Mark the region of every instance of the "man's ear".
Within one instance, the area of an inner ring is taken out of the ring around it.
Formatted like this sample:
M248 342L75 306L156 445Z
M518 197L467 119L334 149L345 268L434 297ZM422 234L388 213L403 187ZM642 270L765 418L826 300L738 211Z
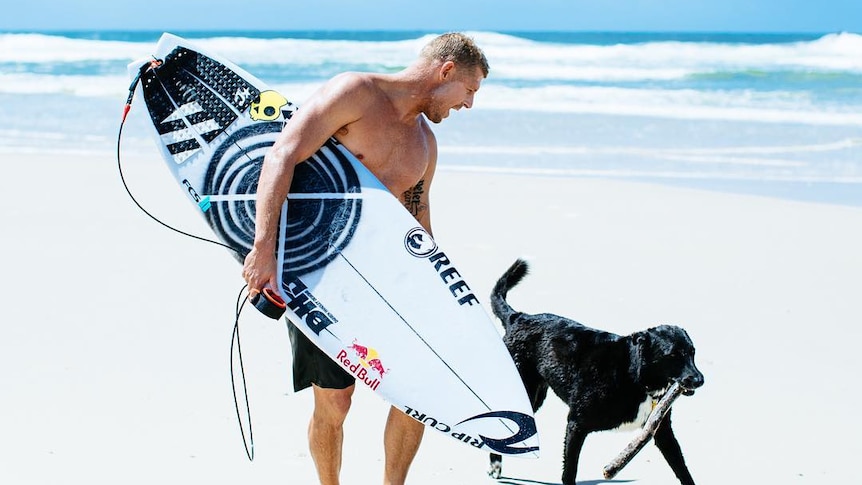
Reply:
M442 80L444 80L451 75L454 74L455 64L453 61L446 61L441 65L439 72Z

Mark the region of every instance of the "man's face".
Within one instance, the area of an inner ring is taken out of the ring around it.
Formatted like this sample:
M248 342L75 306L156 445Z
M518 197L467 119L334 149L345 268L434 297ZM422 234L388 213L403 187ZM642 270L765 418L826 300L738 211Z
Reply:
M432 104L425 116L434 123L439 123L448 116L451 109L472 108L475 94L479 89L484 78L482 71L479 67L471 70L460 69L453 65L448 70L444 67L442 83L435 92Z

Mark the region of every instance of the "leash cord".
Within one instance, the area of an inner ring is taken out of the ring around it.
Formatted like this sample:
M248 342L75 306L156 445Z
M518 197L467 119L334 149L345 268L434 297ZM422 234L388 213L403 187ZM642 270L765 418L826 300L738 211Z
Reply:
M231 356L230 360L231 378L235 407L245 450L247 456L250 462L254 460L254 449L253 432L250 407L248 397L248 391L244 368L240 341L239 322L239 318L243 308L248 299L247 288L246 284L240 291L237 297L236 312L236 316L231 343ZM239 402L237 398L237 391L235 379L234 362L234 347L236 348L236 352L241 378L243 394L245 403L246 417L248 424L248 438L247 440L243 425Z
M144 64L139 72L132 82L129 88L129 94L124 109L118 132L116 153L118 170L121 181L127 194L133 202L143 213L156 222L166 228L187 237L223 247L241 255L240 251L224 243L204 237L192 234L172 226L164 222L144 208L140 202L133 195L128 184L123 170L121 158L121 143L123 130L127 116L130 110L135 91L138 84L143 73L159 61L154 61Z
M247 384L244 369L240 342L239 321L242 310L248 298L248 294L243 295L247 288L245 284L240 291L237 299L235 317L231 342L230 368L235 407L246 454L251 462L254 458L254 444ZM144 208L140 202L135 198L130 189L123 171L121 153L121 143L123 131L127 116L130 111L132 102L136 89L141 77L148 69L155 68L161 65L161 61L154 59L153 61L142 65L138 73L133 80L129 88L129 94L123 110L122 117L118 131L116 148L117 166L121 181L127 194L132 201L145 215L165 228L190 238L224 247L240 255L239 250L221 242L195 235L172 226L164 222ZM244 398L249 433L247 439L243 425L234 372L234 347L236 351Z

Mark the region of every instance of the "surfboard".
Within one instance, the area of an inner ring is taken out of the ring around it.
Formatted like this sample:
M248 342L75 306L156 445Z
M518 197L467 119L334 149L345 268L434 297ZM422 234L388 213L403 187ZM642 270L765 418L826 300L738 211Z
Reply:
M327 355L356 378L357 386L366 387L405 413L433 429L475 449L525 457L538 457L538 438L532 410L517 371L495 327L456 263L363 164L333 138L297 167L287 200L281 210L277 258L280 270L278 291L287 306L286 317ZM157 145L176 182L221 241L235 249L240 262L253 246L256 187L264 156L298 106L228 60L203 50L167 32L160 38L152 57L128 65L130 76L141 78L135 94L144 100Z

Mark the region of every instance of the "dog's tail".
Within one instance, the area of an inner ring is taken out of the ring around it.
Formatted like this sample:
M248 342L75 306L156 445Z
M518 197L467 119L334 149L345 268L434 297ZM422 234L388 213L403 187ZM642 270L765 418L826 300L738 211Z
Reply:
M528 273L528 265L526 261L518 259L498 280L493 289L491 297L491 303L493 312L500 320L506 328L510 317L515 311L508 303L506 299L508 291L518 284Z

